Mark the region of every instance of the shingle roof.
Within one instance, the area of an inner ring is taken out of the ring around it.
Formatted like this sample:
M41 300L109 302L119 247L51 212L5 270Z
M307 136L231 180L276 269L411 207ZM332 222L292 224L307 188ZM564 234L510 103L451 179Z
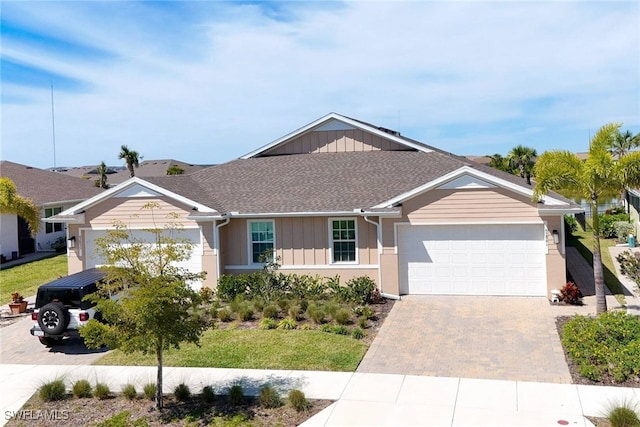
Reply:
M344 212L356 209L368 209L465 166L473 168L526 188L531 188L523 179L476 163L464 158L437 150L432 152L404 151L381 151L338 153L299 154L241 159L204 169L186 176L150 178L146 180L224 213Z
M0 162L0 176L9 178L15 183L18 194L33 201L37 205L41 205L58 202L75 202L87 199L96 195L104 190L95 187L92 180L88 180L67 176L57 172L53 172L11 162L5 160Z

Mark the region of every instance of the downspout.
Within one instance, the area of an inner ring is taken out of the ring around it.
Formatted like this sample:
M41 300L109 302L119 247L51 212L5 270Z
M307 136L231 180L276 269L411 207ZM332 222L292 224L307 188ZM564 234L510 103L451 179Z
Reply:
M220 277L221 266L220 257L220 240L219 236L220 232L220 228L226 225L230 222L230 217L227 217L224 222L215 225L215 234L214 238L215 242L215 249L217 266L216 277L216 285Z
M381 226L380 222L376 222L370 220L367 215L363 215L363 218L366 222L376 226L377 235L378 257L378 286L380 295L386 298L399 300L401 298L396 295L386 294L383 292L382 285L381 260L382 250L383 250L382 243L382 233ZM379 216L379 221L381 220Z

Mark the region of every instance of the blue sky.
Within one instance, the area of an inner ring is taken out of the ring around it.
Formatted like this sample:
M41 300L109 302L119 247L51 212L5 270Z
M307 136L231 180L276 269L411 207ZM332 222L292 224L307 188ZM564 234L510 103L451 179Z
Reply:
M515 145L526 144L541 152L551 149L587 150L589 137L602 125L616 120L636 134L640 127L640 1L556 1L364 2L169 2L61 2L1 2L1 159L44 168L54 166L51 111L51 84L54 88L56 166L81 166L103 162L117 166L119 147L125 143L148 160L171 158L199 164L221 163L241 156L332 111L399 131L406 136L460 155L505 154Z

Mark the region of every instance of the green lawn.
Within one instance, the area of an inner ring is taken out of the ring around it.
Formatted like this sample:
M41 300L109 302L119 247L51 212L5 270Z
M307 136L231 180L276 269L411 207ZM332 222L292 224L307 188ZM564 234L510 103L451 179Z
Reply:
M619 303L626 304L623 292L623 287L615 273L615 268L608 248L616 245L615 239L607 239L601 238L600 240L605 284L615 296ZM593 256L592 252L593 244L593 235L588 226L588 231L583 231L580 229L567 239L567 246L574 246L591 265L593 265Z
M0 303L4 304L10 302L12 292L19 292L25 297L35 295L38 287L43 284L62 276L66 276L68 274L66 254L61 254L57 256L40 260L10 268L0 271Z
M237 330L208 330L203 334L200 347L190 344L181 346L180 350L171 349L164 352L164 366L170 366L262 369L355 371L367 349L366 344L351 337L316 331L286 330ZM105 365L156 366L155 355L125 354L118 350L108 353L93 364Z

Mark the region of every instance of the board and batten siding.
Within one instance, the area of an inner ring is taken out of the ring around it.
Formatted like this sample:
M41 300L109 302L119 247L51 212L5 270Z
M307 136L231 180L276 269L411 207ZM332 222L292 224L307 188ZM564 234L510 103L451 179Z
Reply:
M274 221L275 227L275 239L276 253L283 268L291 266L325 266L331 264L329 232L329 217L282 217L280 218L241 219L232 219L229 224L220 229L221 237L222 260L226 266L246 266L250 265L248 253L249 248L248 231L248 221ZM358 263L364 265L378 264L376 227L367 223L361 218L357 218L357 231ZM335 264L336 269L340 269L340 264Z
M266 151L263 155L277 155L296 154L319 153L353 152L387 150L410 150L410 149L395 142L359 129L341 130L311 131L283 145L275 147L271 150Z

